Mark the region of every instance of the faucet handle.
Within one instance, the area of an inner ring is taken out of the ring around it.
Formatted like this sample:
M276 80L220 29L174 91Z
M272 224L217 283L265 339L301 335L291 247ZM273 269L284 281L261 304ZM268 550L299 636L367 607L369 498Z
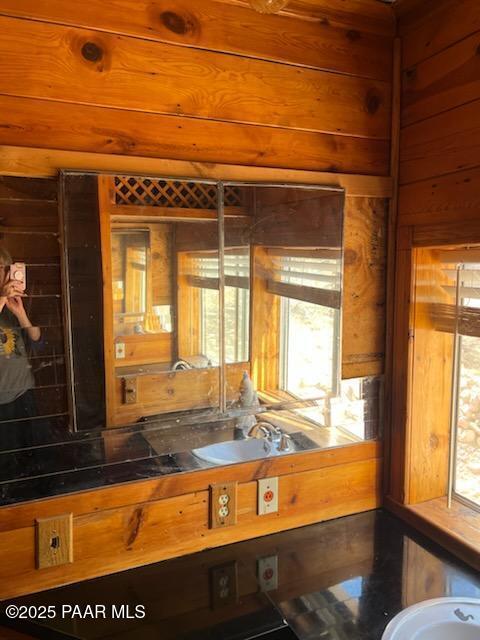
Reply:
M290 435L284 432L281 436L278 446L278 450L281 451L288 451L292 449L292 439Z
M264 425L266 423L258 422L250 428L248 432L248 437L259 438L268 438L270 432Z

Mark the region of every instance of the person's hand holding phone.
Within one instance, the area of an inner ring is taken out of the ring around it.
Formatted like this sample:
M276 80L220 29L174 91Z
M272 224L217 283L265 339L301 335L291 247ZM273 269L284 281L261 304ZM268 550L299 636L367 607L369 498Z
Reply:
M6 302L6 306L17 318L20 322L25 321L27 318L21 295L15 295L7 297Z
M11 298L17 296L24 296L24 288L22 283L16 280L9 279L4 283L0 287L0 298Z

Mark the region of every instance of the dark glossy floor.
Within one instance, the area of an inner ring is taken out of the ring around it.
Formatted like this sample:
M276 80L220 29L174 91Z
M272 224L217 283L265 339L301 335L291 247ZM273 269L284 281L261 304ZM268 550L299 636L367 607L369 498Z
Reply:
M26 629L33 635L50 639L70 637L85 639L146 640L242 640L255 637L268 639L293 637L283 623L283 619L300 640L379 640L388 621L403 608L420 601L445 595L480 597L480 577L443 550L386 512L376 511L343 518L245 542L129 571L16 600L15 604L38 605L55 605L58 613L62 605L106 604L107 618L94 621L80 618L44 622L43 633L31 626ZM139 604L145 608L145 618L111 619L111 604L129 604L131 614ZM277 635L260 635L274 630Z

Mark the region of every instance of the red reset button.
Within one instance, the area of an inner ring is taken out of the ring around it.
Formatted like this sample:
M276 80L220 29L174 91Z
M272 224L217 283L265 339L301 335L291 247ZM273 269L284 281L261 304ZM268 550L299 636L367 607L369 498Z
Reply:
M268 503L272 501L274 497L273 491L269 490L265 492L263 498L264 502Z

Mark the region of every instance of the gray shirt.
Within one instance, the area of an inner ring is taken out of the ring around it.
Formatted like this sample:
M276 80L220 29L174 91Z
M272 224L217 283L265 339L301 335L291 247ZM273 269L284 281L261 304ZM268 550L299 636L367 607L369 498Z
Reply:
M0 405L12 402L34 386L34 377L28 359L24 339L24 332L19 325L17 319L5 306L0 313Z

